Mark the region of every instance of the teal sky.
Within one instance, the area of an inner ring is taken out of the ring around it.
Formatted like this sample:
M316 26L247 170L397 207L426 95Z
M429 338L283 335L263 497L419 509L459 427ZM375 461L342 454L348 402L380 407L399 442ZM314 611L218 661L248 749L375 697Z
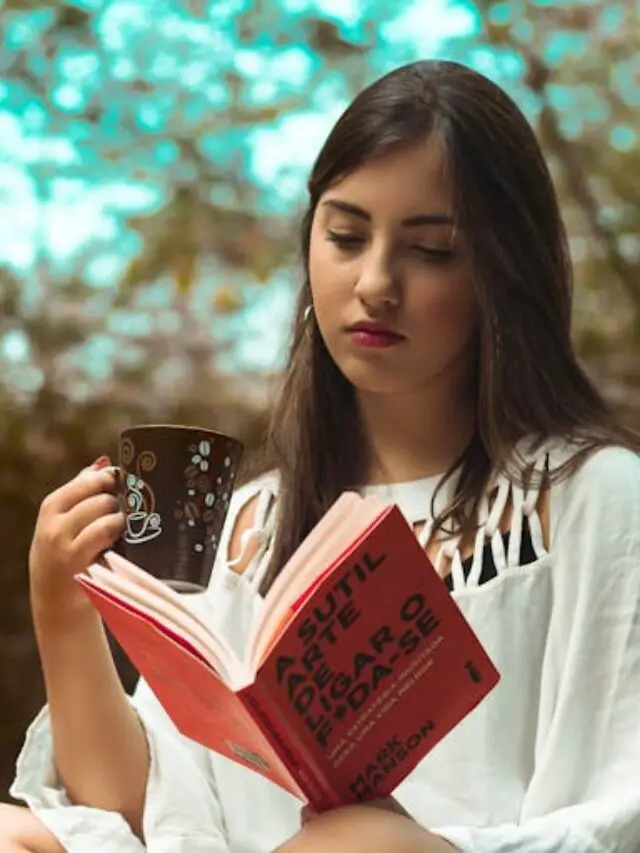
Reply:
M35 195L31 172L41 158L53 159L62 171L73 164L74 147L63 138L44 143L33 130L39 116L33 110L31 130L28 109L19 116L2 108L2 84L0 80L0 214L3 224L0 240L0 262L16 269L28 280L39 251L51 264L62 264L86 244L99 239L112 246L119 240L118 216L124 211L137 212L155 203L157 194L149 187L104 181L94 185L60 178L50 184L51 196L44 202ZM331 125L345 105L337 101L326 105L322 112L304 112L285 116L274 127L257 130L251 141L251 168L258 182L268 188L286 165L289 177L277 180L279 201L293 207L301 200L305 175ZM245 313L229 323L223 333L241 341L236 353L243 368L277 367L281 361L291 309L291 282L288 278L261 289ZM383 29L382 36L389 45L407 45L416 57L437 55L448 37L466 34L473 28L474 18L463 6L450 0L409 0L399 17ZM96 288L112 286L135 247L119 244L119 252L107 251L88 270ZM357 23L359 0L316 0L315 5L323 12L340 19L346 26ZM104 36L115 45L122 36L117 22L140 13L141 4L130 0L112 0L111 6L119 12L110 16L114 26ZM289 52L277 73L295 76L304 72L305 56ZM25 357L25 343L18 334L4 338L4 354L18 360ZM59 105L72 111L77 105L78 92L67 86L54 93ZM259 59L245 51L236 57L243 70L260 75ZM309 7L309 0L282 0L283 11L293 13ZM166 26L179 26L179 22L167 19ZM77 65L77 74L82 76L82 64ZM90 9L96 5L89 2L81 4Z

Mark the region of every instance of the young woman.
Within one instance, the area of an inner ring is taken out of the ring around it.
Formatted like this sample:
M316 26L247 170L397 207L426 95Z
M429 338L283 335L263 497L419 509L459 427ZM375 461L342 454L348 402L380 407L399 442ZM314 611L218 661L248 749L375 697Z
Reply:
M360 94L335 125L312 170L302 236L305 274L282 396L274 415L261 473L236 492L208 594L199 602L241 648L270 585L289 555L342 490L353 488L397 502L503 676L499 687L418 766L390 800L311 817L302 830L299 803L258 776L180 737L143 683L130 702L120 687L98 618L72 580L121 530L111 471L100 462L44 500L29 560L33 611L49 702L28 733L13 790L31 811L5 810L5 835L18 850L184 853L314 853L318 851L513 853L631 853L640 847L640 472L639 440L618 425L580 367L570 343L571 268L553 185L532 131L512 100L486 78L454 63L422 62L396 70Z

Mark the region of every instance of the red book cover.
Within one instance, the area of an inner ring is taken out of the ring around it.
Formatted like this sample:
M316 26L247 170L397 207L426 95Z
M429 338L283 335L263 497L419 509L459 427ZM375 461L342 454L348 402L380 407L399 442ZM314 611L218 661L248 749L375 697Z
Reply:
M499 675L399 510L390 506L366 531L354 530L354 543L293 607L291 619L258 668L254 683L234 693L189 642L157 621L137 613L96 588L90 579L80 579L117 639L183 734L267 777L318 810L389 795L425 755L465 717L499 681Z
M79 579L88 595L133 664L148 684L176 726L182 734L214 751L255 770L301 799L306 801L306 796L236 694L223 683L207 662L181 638L175 635L164 626L135 611L85 580Z
M393 506L317 586L262 665L255 685L246 688L246 694L267 694L286 729L296 735L331 790L333 801L316 804L319 808L389 795L417 764L498 683L499 675L399 510Z

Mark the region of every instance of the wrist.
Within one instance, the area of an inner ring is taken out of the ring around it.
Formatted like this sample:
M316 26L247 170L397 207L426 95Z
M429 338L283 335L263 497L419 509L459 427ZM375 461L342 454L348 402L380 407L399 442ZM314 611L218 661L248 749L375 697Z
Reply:
M48 638L52 636L74 634L78 631L89 630L93 631L102 624L100 617L89 599L78 585L74 584L75 589L71 589L67 595L54 596L32 588L30 596L30 603L33 622L36 635L46 634Z

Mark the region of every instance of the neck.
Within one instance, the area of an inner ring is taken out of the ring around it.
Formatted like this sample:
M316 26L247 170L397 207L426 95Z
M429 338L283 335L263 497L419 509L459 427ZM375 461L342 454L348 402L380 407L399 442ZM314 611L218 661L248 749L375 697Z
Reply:
M443 393L379 394L357 392L358 407L371 448L371 462L367 478L367 484L403 482L443 474L458 459L471 438L475 422L474 407L467 391L455 393L450 386Z

